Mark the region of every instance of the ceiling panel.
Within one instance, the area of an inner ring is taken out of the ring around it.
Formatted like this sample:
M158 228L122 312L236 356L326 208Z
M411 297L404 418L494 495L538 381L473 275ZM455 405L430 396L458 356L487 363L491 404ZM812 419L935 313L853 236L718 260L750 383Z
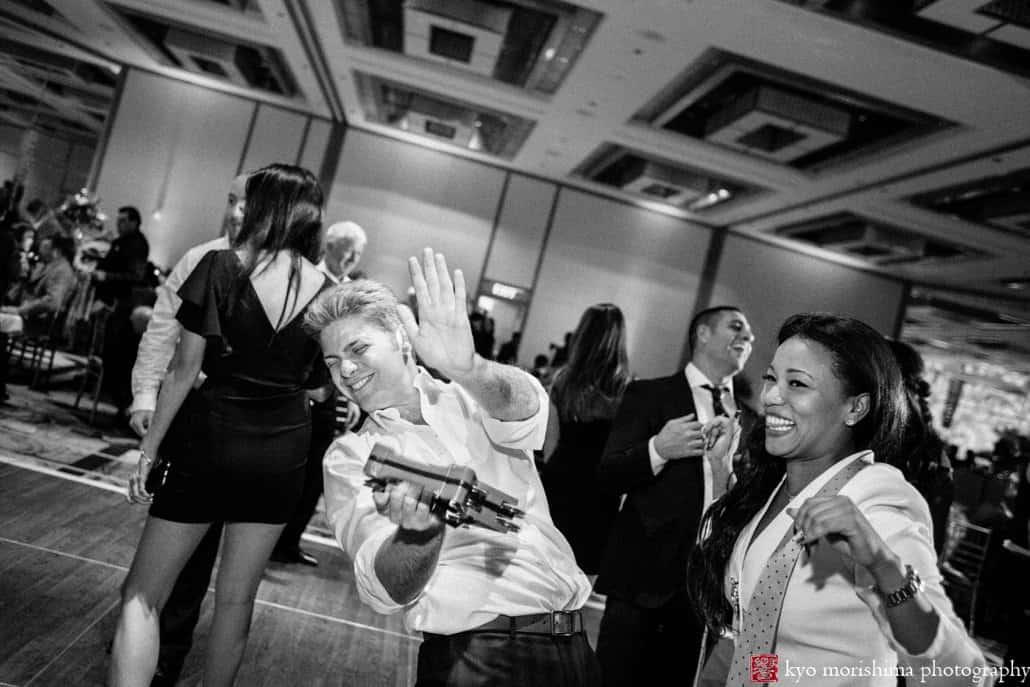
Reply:
M11 0L0 5L0 120L12 126L58 126L69 135L97 136L119 72L125 64L328 119L345 120L350 126L583 189L930 288L997 298L1003 309L1030 302L1030 212L1025 181L1030 164L1030 73L1025 4L990 0L659 0L137 0ZM832 227L855 233L851 240L823 241Z

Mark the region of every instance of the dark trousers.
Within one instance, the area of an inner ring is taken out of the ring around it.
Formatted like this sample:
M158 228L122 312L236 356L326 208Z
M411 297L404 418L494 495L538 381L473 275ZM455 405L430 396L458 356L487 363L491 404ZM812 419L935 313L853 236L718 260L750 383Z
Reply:
M503 631L468 632L451 635L425 634L419 650L416 687L597 687L601 685L600 671L596 657L584 633L567 636L554 636L543 634L513 634Z
M703 627L688 604L675 602L656 609L642 608L632 603L608 596L598 638L597 654L601 667L605 687L622 687L639 685L692 684L702 643ZM676 676L671 683L667 676Z
M141 336L134 331L130 320L131 310L120 304L110 314L107 319L103 350L102 354L104 369L104 386L112 402L119 411L125 411L132 403L131 374Z
M300 539L315 511L323 490L323 458L334 437L334 419L330 405L328 409L319 407L326 404L316 404L311 416L311 439L308 452L303 491L296 510L284 528L276 545L276 549L283 551L290 551L299 547Z
M175 680L192 645L193 633L199 619L202 604L209 585L221 538L222 524L214 522L179 575L160 616L160 644L158 668L161 674Z

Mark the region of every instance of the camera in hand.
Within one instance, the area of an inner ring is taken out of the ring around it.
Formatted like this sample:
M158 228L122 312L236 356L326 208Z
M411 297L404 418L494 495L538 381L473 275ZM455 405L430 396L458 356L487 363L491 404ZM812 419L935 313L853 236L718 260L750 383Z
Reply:
M452 526L475 525L499 532L518 532L521 526L513 520L524 516L524 511L518 508L517 499L479 480L472 469L454 464L446 466L435 466L418 463L401 456L388 446L377 442L364 468L366 483L375 490L382 490L390 483L404 481L419 485L433 494L431 509Z

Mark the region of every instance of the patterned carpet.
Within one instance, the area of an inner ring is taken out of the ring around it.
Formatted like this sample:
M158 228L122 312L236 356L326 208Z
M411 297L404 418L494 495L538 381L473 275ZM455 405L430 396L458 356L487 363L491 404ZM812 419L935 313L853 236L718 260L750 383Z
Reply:
M115 422L115 408L101 400L94 424L88 423L91 399L84 397L79 409L73 408L78 384L71 377L62 382L60 377L55 378L56 386L45 392L33 390L20 383L16 373L8 385L9 400L0 405L0 461L60 474L72 479L90 481L102 488L124 490L137 463L139 438L126 426ZM305 535L318 540L332 539L332 533L325 520L321 501Z

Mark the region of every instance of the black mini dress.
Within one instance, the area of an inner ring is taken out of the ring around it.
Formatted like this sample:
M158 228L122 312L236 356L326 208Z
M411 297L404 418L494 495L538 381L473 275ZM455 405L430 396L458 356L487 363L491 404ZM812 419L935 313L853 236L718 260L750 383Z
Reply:
M191 393L177 415L161 447L159 456L171 460L171 467L150 508L151 516L179 522L236 522L285 523L293 513L302 492L311 433L310 404L305 391L328 383L329 379L318 342L302 329L304 309L276 332L250 282L243 284L237 303L229 312L230 298L241 282L243 264L234 250L208 252L177 292L183 300L176 317L185 329L204 337L207 342L202 369L207 378L200 389ZM332 286L327 276L322 290Z

